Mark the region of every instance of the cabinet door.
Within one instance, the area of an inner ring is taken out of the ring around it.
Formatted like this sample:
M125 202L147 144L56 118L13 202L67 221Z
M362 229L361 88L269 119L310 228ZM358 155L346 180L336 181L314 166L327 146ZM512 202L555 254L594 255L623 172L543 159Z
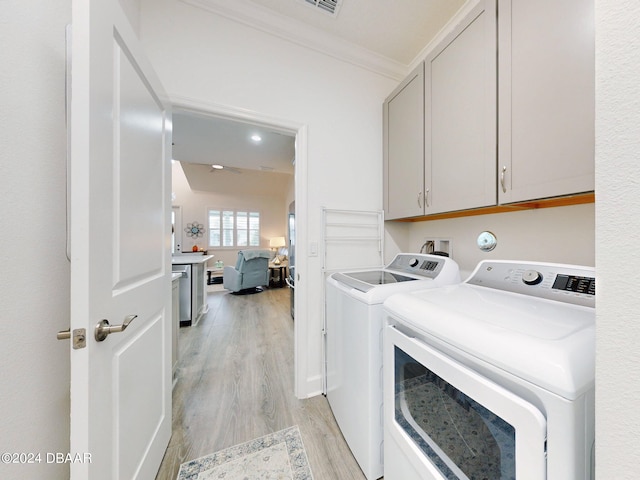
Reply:
M423 178L424 174L424 76L423 63L413 71L387 99L384 104L384 206L386 219L405 218L424 214Z
M594 32L594 0L499 0L499 115L500 119L498 160L499 202L505 203L592 191L594 187L594 80L595 73Z
M496 204L496 63L496 0L486 0L479 3L452 32L427 57L425 63L425 188L427 192L425 214L468 209Z

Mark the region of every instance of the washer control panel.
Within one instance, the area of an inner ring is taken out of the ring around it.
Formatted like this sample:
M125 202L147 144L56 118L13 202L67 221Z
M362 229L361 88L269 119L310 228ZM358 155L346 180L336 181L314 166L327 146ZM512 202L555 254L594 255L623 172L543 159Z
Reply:
M412 253L408 254L401 253L396 256L385 269L432 278L436 278L447 265L451 268L453 264L457 270L457 265L450 259L445 257L433 255Z
M591 307L595 307L595 269L591 267L559 264L548 264L536 262L519 262L488 260L479 263L474 271L465 283L523 294Z

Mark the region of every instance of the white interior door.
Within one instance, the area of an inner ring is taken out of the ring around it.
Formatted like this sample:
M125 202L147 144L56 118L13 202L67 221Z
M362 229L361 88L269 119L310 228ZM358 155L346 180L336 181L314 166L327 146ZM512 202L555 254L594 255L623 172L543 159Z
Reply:
M170 179L171 113L156 77L142 54L139 43L116 0L72 0L71 185L71 328L74 333L86 329L86 347L71 350L71 453L91 455L91 462L71 464L71 480L154 478L171 435L171 386ZM125 330L98 341L93 334L96 326L103 318L117 326L133 315L137 316Z

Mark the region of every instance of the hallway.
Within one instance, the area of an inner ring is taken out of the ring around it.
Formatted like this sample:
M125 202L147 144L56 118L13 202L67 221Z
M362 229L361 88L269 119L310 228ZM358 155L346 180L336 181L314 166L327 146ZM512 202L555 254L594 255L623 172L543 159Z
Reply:
M156 480L175 479L181 463L295 425L299 427L315 480L361 480L365 478L350 452L336 424L325 397L319 396L304 400L297 400L293 393L294 364L293 353L293 322L289 313L289 289L266 289L260 294L235 296L225 291L208 294L209 312L196 326L180 328L178 380L173 393L173 418L172 437Z

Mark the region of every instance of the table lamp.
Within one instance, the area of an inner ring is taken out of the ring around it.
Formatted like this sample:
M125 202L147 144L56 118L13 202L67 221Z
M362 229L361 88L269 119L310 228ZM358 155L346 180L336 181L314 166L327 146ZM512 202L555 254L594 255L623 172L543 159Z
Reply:
M278 249L284 247L285 245L285 238L281 236L282 237L274 237L270 239L270 247L274 249L275 249L276 252L273 264L278 265L282 262L281 261L278 255Z

